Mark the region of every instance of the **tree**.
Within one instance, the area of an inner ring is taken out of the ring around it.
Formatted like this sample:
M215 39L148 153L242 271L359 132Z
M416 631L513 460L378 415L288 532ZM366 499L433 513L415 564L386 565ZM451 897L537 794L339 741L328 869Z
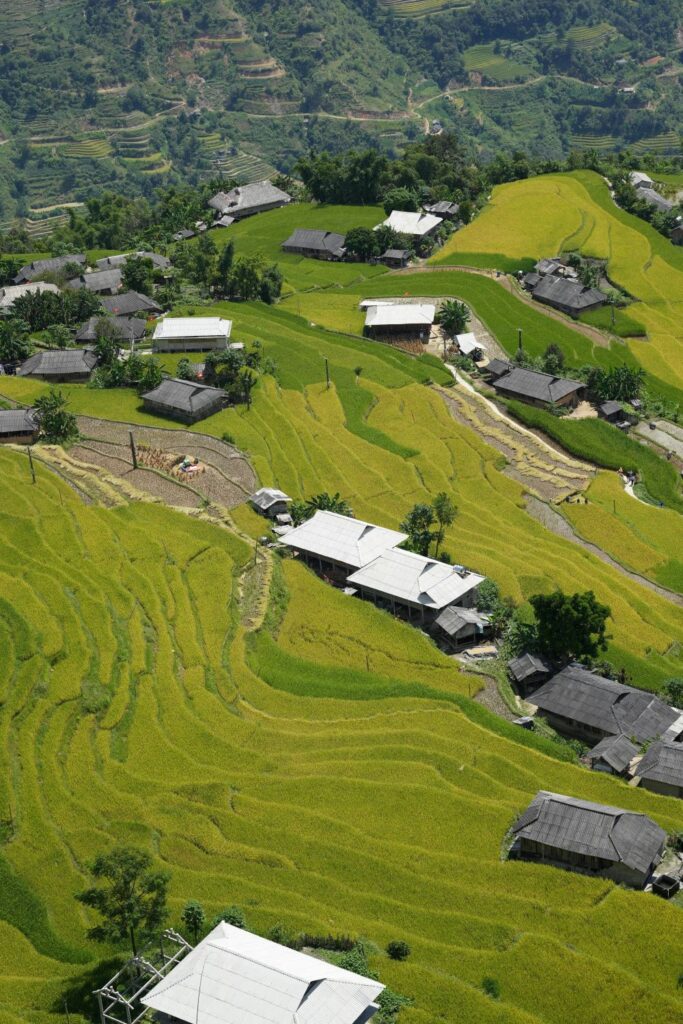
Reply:
M231 298L237 298L246 301L258 299L261 281L261 274L264 263L263 253L255 253L238 257L235 261L230 275L228 289Z
M281 295L283 280L283 275L278 265L274 264L265 269L262 274L259 289L259 297L261 301L267 304L273 304Z
M130 939L133 955L137 956L137 934L148 935L159 929L167 914L166 901L170 876L167 872L151 871L152 860L149 854L136 848L115 847L110 853L99 855L89 869L93 878L105 884L93 886L76 895L77 900L101 914L102 922L88 931L88 937L99 942L122 942L126 937Z
M463 303L453 299L448 299L442 305L437 316L437 321L447 333L453 335L463 332L470 318L469 308Z
M154 264L149 257L132 255L127 257L122 270L122 281L125 291L135 291L147 295L151 294L154 287Z
M383 198L383 204L385 212L388 216L394 210L412 212L418 211L420 203L420 197L413 191L406 187L398 187L387 190Z
M21 321L0 319L0 364L11 363L25 360L33 351L33 344L28 336L25 324Z
M431 529L435 520L434 510L431 505L424 503L417 503L407 515L404 521L400 524L400 528L408 534L406 545L408 549L424 556L428 555L430 545L434 536Z
M666 699L673 705L678 708L683 708L683 678L679 677L673 677L666 681L663 686L663 693Z
M211 926L212 929L222 922L227 923L235 927L245 929L246 927L246 918L241 908L237 906L233 905L218 914L212 919Z
M392 960L402 961L407 959L411 952L410 946L404 940L395 940L388 943L386 949L387 954Z
M205 913L201 904L195 900L190 900L185 906L181 913L181 919L183 923L192 933L195 944L198 942L199 935L205 923Z
M179 360L176 371L176 374L179 379L190 381L196 381L197 377L190 361L187 357L184 357Z
M352 516L353 514L351 507L347 501L341 497L339 491L332 495L327 492L323 492L314 495L306 500L306 507L307 513L306 518L309 518L318 510L333 512L345 516Z
M367 261L378 256L381 252L378 238L376 232L369 228L361 227L357 227L349 230L345 237L345 248L348 255L356 258L362 261Z
M44 440L50 443L63 443L76 439L79 434L76 418L72 413L68 412L66 399L60 391L51 388L47 394L41 396L34 401L34 406L40 425L41 434Z
M66 348L73 345L73 337L71 332L67 326L63 324L54 324L46 328L47 338L47 342L50 348Z
M555 375L559 374L562 370L565 362L565 358L563 350L556 343L551 343L546 348L543 357L543 370L547 373Z
M611 613L609 607L598 602L593 591L566 595L560 589L549 595L538 594L531 596L530 602L535 614L539 651L554 661L560 663L571 659L592 658L607 647L606 623Z
M246 404L248 409L250 409L252 400L251 396L258 379L256 375L247 367L243 367L238 374L238 388L243 400Z
M435 557L438 556L439 549L443 541L445 531L454 521L457 514L457 508L448 495L444 492L439 492L432 503L432 507L438 524L438 528L435 539Z
M100 366L111 367L119 360L120 348L123 338L121 331L113 320L106 316L101 316L95 324L95 342L94 349Z
M234 260L234 242L230 239L223 248L218 259L215 282L215 286L218 292L222 295L228 295L230 275Z

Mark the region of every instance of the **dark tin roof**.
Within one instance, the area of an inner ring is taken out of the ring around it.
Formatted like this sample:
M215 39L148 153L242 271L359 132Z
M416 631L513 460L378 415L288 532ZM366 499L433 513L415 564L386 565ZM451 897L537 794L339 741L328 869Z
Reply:
M118 289L121 285L122 279L122 272L118 267L113 269L99 270L84 274L79 277L72 279L68 283L71 288L85 288L93 292Z
M105 297L101 300L104 308L110 313L121 316L128 316L140 312L159 313L162 309L154 300L143 294L132 291L113 296Z
M388 249L379 257L382 259L407 259L410 255L410 250L406 249Z
M458 213L460 207L458 203L443 200L435 203L423 206L426 212L437 215L446 215Z
M495 380L494 387L512 396L518 395L525 398L529 398L549 403L557 402L568 395L572 394L586 386L582 382L520 367L514 366L508 373Z
M19 271L14 279L14 283L21 283L25 281L39 279L42 274L47 273L55 273L60 271L69 264L74 264L85 265L87 257L83 254L72 254L68 255L36 260L29 264L23 266Z
M622 413L623 409L620 403L616 401L610 400L603 403L599 406L599 411L605 416L610 416L618 413Z
M510 372L513 364L495 357L487 363L485 370L491 377L499 377Z
M144 319L122 316L114 316L105 318L118 329L123 339L138 341L145 335L146 323ZM103 318L98 316L94 316L80 326L75 336L76 342L94 342L97 338L96 330L98 322Z
M606 296L596 288L586 288L581 282L550 274L542 277L538 284L533 288L533 297L554 304L563 306L579 312L596 304L606 302Z
M606 737L590 750L587 756L591 762L602 760L618 773L623 772L628 766L633 758L639 753L639 748L624 734Z
M654 743L650 746L635 770L635 775L641 778L659 782L674 786L683 787L683 744L664 741Z
M658 858L667 834L647 816L606 805L601 805L546 791L540 791L512 828L514 834L554 848L624 864L635 871L647 873Z
M482 631L489 621L487 617L473 609L469 609L451 606L447 606L441 613L435 621L435 624L439 626L448 636L455 636L465 625L475 625Z
M0 410L0 435L9 435L30 432L34 431L38 429L38 422L33 409L9 409L7 410Z
M549 666L538 656L526 652L516 658L510 660L507 667L514 679L518 682L522 682L531 676L538 674L549 674L551 670Z
M182 412L195 414L210 408L216 403L217 398L225 398L225 393L222 389L175 378L165 378L156 388L142 395L142 399Z
M641 742L662 736L679 717L676 711L651 694L597 675L573 663L536 690L532 702L540 709L601 730L610 735L625 734Z
M209 206L219 211L221 215L226 213L230 214L239 213L264 206L278 203L282 205L290 202L291 198L288 194L274 186L270 181L266 180L233 188L229 193L219 192L210 199Z
M17 376L25 376L36 374L43 376L58 376L74 374L90 374L97 363L97 357L92 350L72 348L74 349L55 349L37 353L25 360L17 370Z
M293 248L300 249L306 249L313 252L322 252L340 256L344 251L345 236L335 232L320 230L298 228L294 230L290 236L283 244L283 249Z

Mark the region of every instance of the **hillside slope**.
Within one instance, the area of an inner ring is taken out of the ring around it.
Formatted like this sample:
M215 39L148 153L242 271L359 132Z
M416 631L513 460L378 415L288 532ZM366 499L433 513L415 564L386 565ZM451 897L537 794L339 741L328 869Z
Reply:
M323 0L314 7L287 0L170 0L164 3L129 0L111 4L96 0L29 0L20 6L0 0L0 230L18 216L29 218L43 232L69 201L81 201L105 185L146 194L161 184L223 176L255 181L277 169L290 170L298 156L311 147L337 149L370 141L391 150L399 148L437 118L463 136L484 156L506 146L557 157L573 145L606 148L625 143L678 152L681 108L677 38L683 0L633 3L627 19L618 0L557 7L533 0L517 5L513 19L503 0L483 0L467 6L442 0Z

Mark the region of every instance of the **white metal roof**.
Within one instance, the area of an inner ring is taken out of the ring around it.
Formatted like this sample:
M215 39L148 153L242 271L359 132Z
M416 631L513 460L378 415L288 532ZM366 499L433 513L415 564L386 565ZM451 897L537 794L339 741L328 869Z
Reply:
M417 236L424 236L437 227L444 219L431 214L419 212L398 211L394 210L384 222L383 226L389 227L401 234Z
M13 305L16 299L33 292L50 292L59 294L59 288L55 285L51 283L41 282L33 282L23 284L6 286L0 289L0 309L8 309Z
M378 554L408 539L404 534L329 511L316 511L313 517L288 533L282 542L293 548L347 565L359 568L376 558Z
M385 987L379 983L222 922L141 1000L147 1006L189 1024L353 1024L360 1019L365 1020L375 1011L374 1001Z
M218 317L180 317L178 318L165 318L156 325L154 336L155 340L223 337L227 339L230 335L232 327L232 321Z
M433 324L435 316L435 305L429 304L396 303L398 304L381 303L376 305L371 305L367 307L365 323L367 327L412 325L429 327Z
M653 185L653 179L646 173L638 171L632 171L629 176L631 183L636 187L643 185Z
M477 349L485 351L486 347L482 343L478 342L474 333L468 332L470 333L459 334L456 336L456 340L461 353L467 355Z
M483 581L484 577L433 559L400 549L394 548L383 553L349 577L347 582L353 586L366 588L400 600L435 609L443 608L457 601Z

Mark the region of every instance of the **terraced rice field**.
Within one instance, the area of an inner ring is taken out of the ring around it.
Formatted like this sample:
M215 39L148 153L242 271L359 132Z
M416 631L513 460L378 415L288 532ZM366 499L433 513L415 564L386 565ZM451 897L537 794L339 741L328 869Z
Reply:
M444 10L451 10L466 11L472 4L461 0L381 0L382 6L390 10L396 17L421 17Z
M465 67L468 72L478 72L486 78L498 83L508 82L529 77L533 72L529 66L513 57L508 57L494 51L494 44L484 44L471 47L464 52L463 59Z
M670 830L683 826L681 801L651 795L559 759L560 750L495 718L465 696L475 685L410 628L325 586L299 564L285 563L276 574L281 594L264 628L244 635L240 578L252 556L251 547L232 533L154 505L86 506L68 486L41 467L35 487L28 482L24 456L0 450L3 556L0 612L3 764L0 776L0 814L6 823L0 856L3 956L0 980L3 1022L62 1020L65 989L73 1018L96 981L94 956L108 953L85 942L86 913L72 897L85 883L84 864L118 841L146 847L172 874L172 922L189 896L201 899L210 915L234 900L245 908L250 926L263 931L278 921L293 929L363 935L382 948L389 939L404 937L414 950L406 964L372 956L383 980L414 1001L400 1016L403 1024L427 1024L435 1019L473 1024L640 1024L645 1019L674 1024L683 1011L679 979L683 918L678 907L606 882L535 865L501 861L501 842L512 820L540 786L646 812ZM486 976L497 980L501 997L493 1001L481 988Z
M665 393L669 388L674 398L680 397L683 381L681 314L683 310L683 252L641 220L618 209L611 200L605 182L592 172L578 172L573 174L550 175L496 188L491 203L473 223L454 235L432 262L439 263L465 261L468 253L489 254L495 266L497 253L509 258L538 258L564 250L578 249L586 255L607 259L610 278L638 300L629 309L629 313L646 327L649 342L629 341L628 351L657 381L657 387ZM542 207L543 217L536 215Z

